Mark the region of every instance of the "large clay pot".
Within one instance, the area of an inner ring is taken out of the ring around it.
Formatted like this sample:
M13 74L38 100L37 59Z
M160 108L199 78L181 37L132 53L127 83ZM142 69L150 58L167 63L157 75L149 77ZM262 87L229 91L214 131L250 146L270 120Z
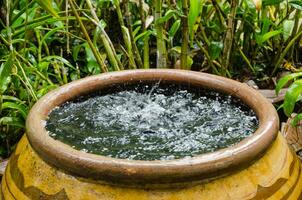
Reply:
M28 117L26 127L26 135L22 138L10 160L2 180L2 199L51 199L124 200L220 200L228 199L233 200L252 199L256 200L265 199L273 199L277 200L286 199L302 199L301 165L297 157L289 148L284 138L278 133L279 123L277 114L273 106L259 93L245 85L232 80L203 73L178 70L134 70L102 74L86 78L70 83L51 92L38 101L32 109ZM196 86L227 93L239 98L254 110L260 121L259 127L254 134L235 145L224 149L190 158L165 161L137 161L111 158L78 151L69 146L49 137L44 127L47 116L51 109L77 96L89 93L116 84L122 84L126 82L154 81L158 80Z

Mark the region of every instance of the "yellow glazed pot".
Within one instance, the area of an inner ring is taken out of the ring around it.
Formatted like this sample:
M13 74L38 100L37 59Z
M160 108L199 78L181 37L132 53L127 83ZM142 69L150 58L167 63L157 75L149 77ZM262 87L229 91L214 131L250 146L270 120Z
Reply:
M129 200L209 200L273 199L277 200L286 199L298 200L302 198L301 164L296 156L286 143L285 139L278 133L279 123L277 113L271 104L257 92L245 85L232 80L203 73L178 70L134 70L109 73L90 77L70 83L51 92L38 101L32 109L28 117L26 127L26 135L22 138L10 160L2 180L2 199L31 199L44 200L48 199ZM205 88L229 94L239 98L254 110L260 122L259 127L253 135L233 146L213 152L189 158L164 161L139 161L111 158L78 151L48 136L44 126L48 113L55 107L78 96L93 92L114 85L118 85L126 83L155 82L160 80L163 82L184 84L190 86Z

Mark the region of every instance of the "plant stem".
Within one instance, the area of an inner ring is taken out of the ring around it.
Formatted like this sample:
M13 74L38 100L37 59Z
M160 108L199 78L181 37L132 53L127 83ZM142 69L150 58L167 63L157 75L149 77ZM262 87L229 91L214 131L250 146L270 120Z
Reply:
M12 34L10 26L10 2L12 1L6 0L6 9L7 9L6 13L7 11L6 16L6 27L8 38L9 47L10 51L13 51L12 40Z
M25 86L31 94L34 100L37 101L38 99L32 86L30 82L28 77L27 77L25 72L22 66L18 60L19 59L16 59L17 63L17 65L22 73L24 80Z
M144 39L143 55L143 68L146 69L150 68L149 63L149 36L148 36ZM139 0L139 7L140 17L142 25L141 26L144 33L147 29L146 28L146 18L145 13L143 7L143 0Z
M142 61L144 61L143 65L144 69L148 69L150 68L149 55L149 36L147 36L144 40L144 51L143 49L144 58L143 56L144 60Z
M226 18L225 14L221 9L216 0L212 0L212 3L216 11L216 12L218 15L219 20L221 24L224 28L226 28L225 19Z
M225 76L230 64L230 59L231 55L232 47L234 36L234 32L235 26L234 28L235 20L237 5L237 0L231 0L231 10L229 15L228 20L227 28L224 40L224 47L222 57L222 66L223 68L222 75Z
M75 7L74 0L69 0L72 11L73 11L76 18L85 37L95 57L98 63L101 70L101 71L106 72L108 72L107 65L106 67L105 63L100 54L92 42L88 33L77 11Z
M114 45L110 45L111 42L108 36L103 27L99 25L100 20L99 19L96 14L94 9L90 0L86 0L86 2L88 6L93 17L97 24L96 24L100 30L100 37L107 53L109 60L111 64L115 70L115 71L119 71L122 66L122 65L119 61L117 57L116 52L114 48L111 47Z
M157 43L157 62L156 67L159 68L167 68L167 54L166 45L165 43L163 31L164 31L163 24L164 23L158 23L158 19L162 18L161 17L162 0L154 0L155 2L155 17L154 15L155 23L155 28Z
M200 41L196 40L196 42L198 46L204 54L207 59L209 64L213 71L217 74L219 74L218 70L217 69L213 63L211 58L208 52L202 45Z
M301 35L302 37L302 29L288 44L286 47L278 57L278 59L276 63L273 71L271 76L274 76L277 70L280 66L283 60L287 53L294 44L300 37Z
M183 69L187 69L187 65L188 49L189 34L188 27L188 0L182 0L183 11L183 15L185 15L181 17L182 23L182 39L181 52L181 56L180 58L181 66L179 66Z
M67 54L70 54L71 53L70 48L70 38L68 32L69 34L69 11L68 13L69 4L67 0L66 0L65 4L66 20L66 27L65 25L66 29L66 46Z
M43 79L49 83L47 84L54 85L52 81L46 77L39 71L38 72L37 68L32 65L29 61L16 51L15 52L16 56L17 56L21 59L23 63L27 63L25 64L29 66L27 67L29 67L39 76Z
M114 6L115 6L118 17L119 22L122 30L123 39L126 47L127 49L127 54L129 58L129 67L133 69L136 69L137 67L134 58L134 54L133 54L131 41L129 31L125 25L123 20L123 16L121 11L120 4L119 0L114 0Z
M291 37L292 37L297 34L298 28L299 30L300 20L300 16L301 12L300 10L296 10L295 16L294 19L294 26ZM294 58L293 54L294 55L295 46L294 44L291 48L290 53L290 58L294 59L292 58Z
M238 45L236 45L239 52L241 56L246 63L249 67L251 71L255 74L256 74L256 72L254 68L250 62L249 60L241 49Z
M132 48L134 51L135 58L139 68L143 67L143 65L141 57L138 49L136 44L134 40L133 32L131 20L131 12L129 10L129 0L124 0L125 4L125 16L127 24L127 29L128 27L131 42Z

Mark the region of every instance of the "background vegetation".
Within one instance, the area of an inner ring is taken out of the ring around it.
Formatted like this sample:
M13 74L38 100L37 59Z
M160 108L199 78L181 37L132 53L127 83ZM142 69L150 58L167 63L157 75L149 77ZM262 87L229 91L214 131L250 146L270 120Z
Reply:
M270 88L274 87L274 80L280 71L288 70L294 72L298 71L301 65L301 41L302 31L301 20L302 0L154 0L4 0L0 0L0 156L7 157L24 131L24 123L29 109L39 98L49 91L61 85L88 75L117 70L141 68L177 68L204 71L241 80L254 79L261 87Z

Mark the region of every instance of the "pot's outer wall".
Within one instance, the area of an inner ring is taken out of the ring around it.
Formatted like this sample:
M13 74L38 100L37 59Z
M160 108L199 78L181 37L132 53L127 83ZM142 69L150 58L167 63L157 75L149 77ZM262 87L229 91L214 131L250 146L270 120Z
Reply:
M55 90L49 93L39 100L31 110L27 119L26 126L26 133L29 141L32 147L43 160L59 168L79 176L99 180L105 181L112 184L139 186L153 184L162 184L175 185L210 179L226 175L240 168L246 167L263 155L275 139L277 135L279 127L279 121L278 116L274 108L260 93L244 84L225 78L203 73L184 70L158 69L148 70L132 70L108 73L89 77L70 83ZM170 82L206 88L227 93L239 98L256 112L260 122L259 127L254 134L235 145L221 150L196 156L191 158L163 161L137 161L111 158L79 151L76 150L67 145L48 136L45 126L45 121L50 111L55 107L69 100L78 96L117 84L123 84L127 82L136 83L141 81Z
M33 200L168 200L257 200L266 199L279 200L283 199L296 200L302 199L302 188L301 165L296 155L289 148L284 138L278 133L279 123L277 114L273 106L259 93L245 85L232 80L202 73L178 70L134 70L104 74L86 78L66 85L48 94L38 101L29 114L27 122L27 133L20 141L9 162L2 180L2 199ZM259 128L254 134L234 146L211 153L205 154L188 159L182 159L167 161L135 161L110 158L81 152L49 137L44 127L47 115L52 108L76 96L96 90L114 83L135 82L140 80L160 80L191 84L225 92L240 98L256 112L260 122Z
M301 165L296 155L289 149L284 138L279 134L276 140L268 150L265 155L247 168L227 176L205 183L177 188L165 188L165 185L158 185L158 188L148 189L128 187L114 186L84 178L69 175L43 161L33 150L28 142L26 135L22 138L10 160L2 181L2 199L9 200L17 199L18 200L90 200L259 200L263 199L280 200L298 200L302 199L302 188Z

